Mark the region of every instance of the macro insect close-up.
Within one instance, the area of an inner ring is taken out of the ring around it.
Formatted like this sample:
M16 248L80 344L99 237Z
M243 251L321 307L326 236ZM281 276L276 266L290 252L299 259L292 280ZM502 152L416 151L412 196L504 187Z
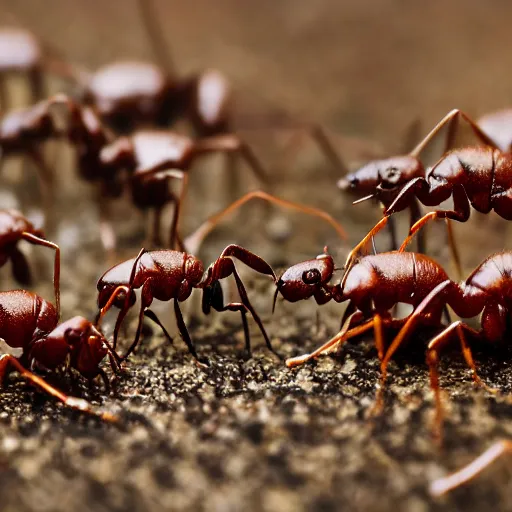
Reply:
M512 452L512 227L512 76L504 58L512 6L506 3L358 1L113 0L0 0L0 511L336 511L510 511Z

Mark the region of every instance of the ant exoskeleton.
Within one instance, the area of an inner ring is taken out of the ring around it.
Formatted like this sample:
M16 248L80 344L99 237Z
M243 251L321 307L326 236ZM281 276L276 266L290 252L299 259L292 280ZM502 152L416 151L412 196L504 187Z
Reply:
M342 180L347 187L368 191L369 195L355 202L359 202L376 197L384 206L384 216L368 234L350 253L347 259L347 267L352 262L359 249L366 245L380 230L392 220L391 214L411 208L411 220L415 220L411 228L411 234L416 232L427 220L435 217L434 212L429 213L420 220L417 200L428 206L436 206L448 198L453 191L456 212L437 212L437 216L461 221L465 215L469 216L469 203L467 197L477 210L487 213L491 210L483 197L482 190L489 190L480 172L482 164L489 169L486 175L490 180L494 175L493 158L497 157L494 152L499 151L495 142L490 138L462 111L455 109L448 113L408 155L372 162ZM434 167L426 171L418 156L443 127L447 126L446 148L453 146L453 140L459 117L466 121L474 133L486 146L482 147L472 147L453 150L445 154ZM448 224L449 241L453 256L459 275L461 275L460 260L450 224ZM446 181L448 177L452 178L453 184L449 185Z
M98 410L86 400L68 396L27 369L37 368L48 371L63 368L73 369L90 381L100 375L108 387L108 379L99 365L108 353L111 357L111 364L114 370L114 362L117 358L105 338L95 326L83 317L77 316L58 325L59 312L52 304L36 294L21 290L0 292L0 336L9 347L22 349L22 354L18 358L8 354L0 355L0 386L4 382L10 368L14 369L35 385L73 409L89 413L109 422L119 421L116 415Z
M275 197L261 191L254 191L243 196L226 208L206 220L184 243L188 253L170 250L149 252L141 251L138 257L115 266L106 272L98 282L98 305L100 309L100 319L103 314L103 309L112 303L121 309L114 330L114 350L117 345L118 333L123 319L135 301L134 289L141 288L141 302L139 312L139 321L135 338L122 360L132 352L139 342L144 314L157 323L171 342L173 342L154 313L148 309L154 299L166 301L174 300L174 308L180 333L186 343L191 354L198 360L196 353L182 316L179 303L189 298L194 287L203 290L202 304L204 313L208 314L212 308L218 311L240 311L244 328L246 350L250 355L250 340L246 316L247 312L251 313L262 333L268 348L272 350L271 343L259 318L249 301L245 288L235 267L233 259L239 260L255 271L271 277L275 281L276 277L272 269L263 259L244 248L233 244L229 245L204 273L202 262L191 253L197 253L203 239L225 216L244 203L257 198L288 208L295 209L327 221L335 228L340 237L345 238L345 233L341 227L329 214L317 209ZM235 279L241 302L224 304L222 291L219 281L232 275ZM116 297L116 289L120 286L127 287L131 292L124 297Z
M431 378L431 386L435 393L438 426L442 421L442 408L437 367L439 362L439 351L455 334L460 342L463 354L468 365L472 371L475 382L490 391L496 391L484 385L476 373L476 368L470 348L466 340L465 333L485 343L494 344L502 340L510 328L509 317L511 312L512 252L501 252L489 256L475 269L467 279L459 284L449 280L439 284L418 306L409 317L391 345L382 362L383 381L385 379L387 362L399 346L404 343L416 325L425 315L429 315L440 307L449 305L459 318L470 318L480 315L480 330L476 331L461 321L453 322L434 338L428 345L427 357Z
M381 365L382 382L373 411L381 410L383 393L387 372L387 365L401 342L398 336L386 350L384 328L399 329L418 324L435 328L442 327L441 318L447 303L459 314L471 313L476 310L476 303L466 304L465 299L472 294L471 277L465 294L448 276L439 264L427 256L417 253L403 253L395 251L363 257L351 267L345 279L340 284L328 285L335 267L331 255L323 254L316 258L296 265L287 270L278 280L274 303L279 293L288 301L295 302L313 296L318 304L324 304L332 300L339 302L350 301L343 316L341 331L320 347L309 354L291 358L286 361L288 368L300 365L323 354L328 354L340 348L346 340L360 335L373 328L375 335L375 343ZM439 393L439 381L437 371L438 352L440 341L434 341L429 346L427 354L431 377L430 384L437 398ZM396 319L391 316L390 310L399 303L410 304L414 312L404 318ZM473 373L474 381L484 386L478 376L471 352L462 337L462 352ZM442 419L441 399L436 398L438 436ZM452 301L431 301L442 292L451 293ZM458 324L450 329L459 329Z
M45 239L42 231L38 229L19 212L15 210L10 210L0 209L0 266L4 265L7 261L11 261L13 274L16 280L23 285L30 285L32 280L29 266L25 256L18 248L18 242L23 239L33 244L48 247L55 251L53 280L57 313L60 314L60 249L58 245Z
M135 338L127 351L119 360L125 360L138 345L142 329L144 315L151 319L161 327L168 340L172 343L172 339L167 332L154 312L148 309L154 300L168 301L173 300L178 329L190 352L197 362L201 362L196 352L183 318L179 304L189 298L194 288L203 289L202 310L207 315L212 307L218 311L237 311L241 313L245 337L246 352L250 355L250 339L246 314L250 312L261 332L269 349L274 352L270 340L258 315L251 304L242 281L236 269L233 259L240 260L255 271L269 276L275 280L275 275L271 267L258 256L237 245L230 245L224 249L219 258L204 272L203 263L197 258L189 254L171 250L147 252L143 249L137 257L112 267L98 280L98 305L100 309L100 319L103 315L105 307L109 307L112 303L121 309L115 325L113 347L115 351L120 326L128 310L135 302L135 289L141 289L139 319ZM234 275L241 302L224 303L222 289L218 281L230 276ZM117 291L122 286L122 294Z
M430 484L429 489L432 496L439 497L464 484L470 481L481 473L496 460L506 454L512 453L512 442L508 440L501 440L496 442L483 453L467 465L459 470L447 476L435 480Z

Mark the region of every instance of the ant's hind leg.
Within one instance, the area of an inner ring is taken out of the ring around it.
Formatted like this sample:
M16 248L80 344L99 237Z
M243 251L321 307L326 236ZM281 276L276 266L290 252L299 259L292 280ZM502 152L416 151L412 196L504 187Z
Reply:
M23 377L50 395L58 399L65 405L70 408L96 416L108 422L115 422L120 421L118 417L110 413L100 411L90 403L84 399L68 396L54 387L38 376L26 369L17 359L10 355L5 354L0 356L0 383L2 383L10 366L17 371Z
M470 463L458 471L447 476L436 480L431 483L429 487L430 494L436 497L441 496L454 489L470 481L481 473L496 460L508 453L512 452L512 442L506 440L502 440L495 443L488 449Z

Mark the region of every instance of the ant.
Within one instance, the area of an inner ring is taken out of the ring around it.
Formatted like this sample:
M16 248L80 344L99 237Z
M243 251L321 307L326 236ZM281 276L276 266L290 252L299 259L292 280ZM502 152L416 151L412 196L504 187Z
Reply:
M409 155L375 162L368 164L347 180L356 180L356 186L364 186L370 188L375 184L375 191L361 200L377 197L385 206L384 216L356 247L348 254L346 268L350 266L359 250L363 247L383 228L390 222L392 214L414 206L417 200L428 206L436 206L453 194L455 211L440 211L430 212L415 222L410 229L409 236L399 249L402 251L417 231L427 222L435 218L442 218L465 221L469 218L470 203L480 212L487 213L494 207L499 214L507 218L506 195L505 191L509 188L505 174L509 159L506 153L501 153L496 144L465 114L459 110L451 110L433 129ZM487 146L483 147L468 147L449 151L429 171L425 170L418 156L431 140L444 126L448 125L447 147L451 147L455 129L459 116L467 122L475 134ZM461 274L460 260L450 224L448 224L449 243L459 275Z
M480 315L480 330L476 331L459 320L452 323L434 338L428 345L427 360L430 370L431 386L434 391L437 409L437 424L441 424L443 418L437 366L439 362L439 349L444 346L456 335L460 343L466 362L473 372L473 378L476 383L491 392L496 392L481 381L476 372L476 368L470 348L466 340L466 334L488 344L495 344L504 339L505 334L510 330L508 319L512 310L510 306L512 276L512 251L493 254L485 259L466 280L458 284L448 279L436 287L411 314L391 345L382 363L383 381L386 374L386 365L392 355L401 344L405 342L418 322L426 315L442 306L449 305L459 318L470 318Z
M93 324L79 315L58 325L59 317L58 308L38 295L23 290L0 292L0 336L10 347L23 349L20 358L7 354L0 355L0 385L4 382L10 368L16 370L26 379L63 403L70 408L88 413L110 422L118 422L117 416L107 412L101 412L86 400L68 396L27 369L33 367L48 371L60 368L74 369L82 376L91 381L99 375L108 387L108 379L99 365L107 354L111 354L111 365L114 370L113 360L117 359L104 336Z
M142 329L144 314L161 327L168 340L172 343L172 339L154 312L148 309L155 299L166 301L173 300L178 329L190 352L197 362L203 366L208 363L198 357L184 321L179 304L189 298L194 288L203 289L202 310L207 315L213 307L217 311L237 311L241 312L247 355L251 354L249 331L246 316L250 311L261 332L269 349L274 352L270 340L258 315L251 304L242 281L236 269L233 258L238 259L257 272L269 276L275 280L275 275L271 267L263 260L256 255L238 245L228 245L215 262L210 265L205 274L202 262L196 257L186 253L170 250L146 252L143 248L136 258L121 263L108 270L98 281L98 305L100 309L99 321L108 307L113 304L121 309L115 325L113 347L115 351L120 326L130 307L135 304L135 289L141 288L141 300L138 325L135 337L129 348L119 360L124 361L138 345ZM218 280L234 275L241 301L224 304L222 289ZM123 293L117 293L120 286Z
M464 484L470 481L481 473L496 460L506 454L512 452L512 442L507 440L500 440L495 443L483 453L467 465L459 470L447 476L437 479L430 484L429 489L431 496L439 497Z
M251 313L262 333L268 348L274 352L263 325L249 300L244 286L234 264L235 258L257 272L271 277L275 283L276 277L272 269L263 259L246 249L234 244L228 245L221 254L209 267L205 273L201 261L191 254L198 250L204 237L217 225L224 216L248 201L257 198L289 208L295 209L327 221L335 228L341 237L346 236L341 227L331 216L320 210L281 199L261 191L254 191L243 196L228 207L208 219L184 242L189 252L180 252L172 250L147 252L143 249L136 258L114 266L103 275L98 282L98 305L100 309L99 320L104 315L103 310L113 304L121 309L115 325L113 346L115 351L120 326L129 309L135 302L134 289L141 289L141 302L139 312L139 320L135 339L121 360L125 360L138 344L142 328L143 316L145 315L159 325L168 339L172 340L155 314L149 308L154 298L165 301L174 300L174 308L179 331L193 357L199 360L182 316L179 304L189 298L194 288L202 289L202 310L207 315L212 308L218 311L240 311L244 329L246 353L250 355L250 339L246 316L247 312ZM234 276L241 302L224 304L222 289L219 281L232 275ZM127 287L131 292L122 295L116 291L119 286Z
M45 239L42 231L38 229L19 212L15 210L0 209L0 266L4 265L9 259L11 261L13 274L16 280L23 285L30 285L32 280L29 266L25 256L19 249L17 245L20 240L25 240L33 244L51 248L55 251L54 266L54 289L57 312L60 313L60 249L58 245Z
M150 239L155 246L161 246L160 230L162 210L167 203L175 203L175 209L170 234L169 247L175 248L181 205L187 190L188 176L193 163L199 157L214 152L221 152L237 154L243 158L260 182L268 183L268 175L260 162L248 145L235 135L221 135L194 140L186 136L168 131L140 130L129 136L120 137L110 145L104 147L100 155L101 163L105 168L116 169L127 169L130 175L130 186L133 203L142 210L154 209L154 223ZM171 178L178 178L182 180L181 192L178 198L170 189L167 182Z
M435 328L442 327L441 318L448 302L459 315L476 311L476 303L467 304L466 299L474 288L475 298L477 290L469 278L466 294L450 279L444 269L433 259L418 253L403 253L394 251L363 257L351 267L345 280L335 285L329 284L335 269L332 257L325 253L316 258L292 266L278 279L274 299L274 305L279 293L286 301L293 302L314 297L319 306L333 300L338 303L349 301L342 319L342 326L338 334L311 353L287 359L285 364L290 368L303 364L323 354L328 354L342 347L345 341L373 329L375 333L375 344L381 365L382 382L373 411L377 413L382 407L382 399L389 361L401 342L400 333L386 350L384 329L396 330L418 324ZM427 357L431 374L431 386L437 396L439 392L439 381L436 367L440 345L447 335L439 336L429 346ZM410 304L413 308L413 314L401 319L392 318L390 310L399 303ZM481 385L471 353L465 342L461 339L463 354L472 371L475 382ZM431 301L440 293L450 291L455 300L449 302ZM440 399L436 399L437 427L441 424L442 416ZM478 274L474 272L475 282ZM450 329L459 329L458 325ZM439 427L435 434L440 434Z
M19 155L28 156L37 167L43 198L46 203L45 208L49 209L53 201L53 173L43 157L40 146L47 141L63 137L65 133L59 127L53 116L52 108L56 105L66 104L68 100L64 95L58 94L28 107L24 107L13 110L0 119L0 169L6 158Z

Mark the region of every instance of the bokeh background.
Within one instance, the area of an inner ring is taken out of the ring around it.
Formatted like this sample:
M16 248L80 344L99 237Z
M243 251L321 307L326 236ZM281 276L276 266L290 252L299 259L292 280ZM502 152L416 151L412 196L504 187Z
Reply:
M135 359L130 379L114 400L138 415L138 421L121 434L61 409L45 398L33 398L34 392L26 384L11 385L2 396L0 451L1 510L133 510L156 509L197 510L477 510L486 504L497 510L510 510L510 491L505 464L500 464L466 494L462 491L445 501L436 502L426 495L427 481L459 466L512 429L507 420L511 410L504 400L489 401L482 393L474 399L463 365L447 371L446 382L455 403L444 453L433 448L429 427L431 398L425 387L426 370L403 363L388 418L369 432L364 417L373 397L376 367L370 343L364 350L351 347L341 370L330 360L296 374L283 370L262 351L253 364L233 357L232 334L200 328L194 335L207 339L201 347L220 351L225 371L202 376L179 347L171 357L159 338ZM315 122L324 127L352 169L370 157L389 155L403 149L404 135L412 122L420 121L422 135L452 108L461 108L473 117L512 105L512 75L509 64L511 3L504 0L482 1L331 0L189 1L153 0L179 75L213 67L221 70L232 82L235 94L235 124L278 178L274 193L327 209L343 223L351 238L340 244L329 229L289 213L265 217L261 210L250 210L251 229L236 230L236 223L227 226L204 250L205 261L211 261L229 241L239 242L282 266L318 254L326 243L339 259L379 218L378 208L365 205L354 206L337 191L332 170L311 143L305 143L285 166L279 157L292 132L258 129L276 124ZM73 62L92 70L117 59L154 59L133 0L0 0L0 23L26 27ZM86 311L93 316L95 281L104 270L94 224L86 224L96 215L85 185L76 185L70 164L58 163L63 169L58 210L67 214L54 235L64 250L63 289L64 317ZM312 303L282 308L285 318L269 320L274 337L288 355L301 343L312 348L328 335L338 319L334 315L316 330ZM472 214L469 224L456 227L466 271L472 268L491 252L507 247L507 223L500 218ZM192 229L208 214L227 203L219 160L213 173L198 171L186 210L185 229ZM134 245L142 243L144 222L123 204L114 215L123 234L120 254L133 255ZM449 266L442 225L430 229L430 252ZM508 371L504 362L492 361L483 372L508 390ZM12 82L17 104L25 102L22 83ZM269 290L259 287L261 307L268 309ZM49 85L54 92L70 86L56 80ZM39 282L39 291L51 294L51 287ZM100 391L90 399L105 400ZM249 179L248 189L258 185Z

